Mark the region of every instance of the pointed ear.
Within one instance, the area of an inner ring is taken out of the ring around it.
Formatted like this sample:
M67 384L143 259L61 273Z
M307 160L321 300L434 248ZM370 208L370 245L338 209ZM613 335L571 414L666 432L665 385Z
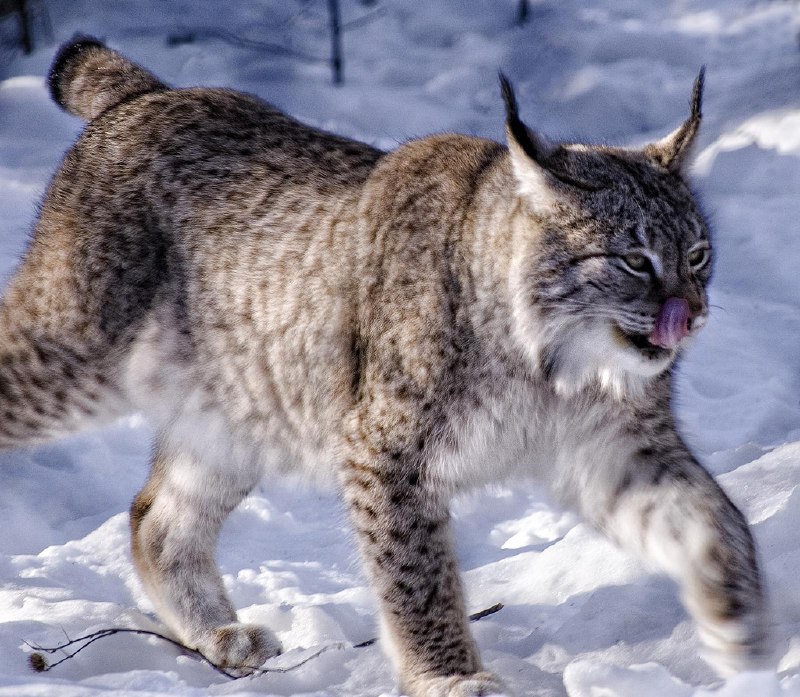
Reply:
M691 154L699 129L702 117L702 101L705 71L704 65L694 83L691 101L691 113L689 118L676 130L664 138L644 148L644 154L661 166L678 175L684 171Z
M499 75L506 113L506 132L513 172L518 184L518 192L533 204L535 208L549 208L554 203L556 196L551 187L551 178L544 163L554 148L546 139L532 132L519 118L517 101L511 83L501 71Z

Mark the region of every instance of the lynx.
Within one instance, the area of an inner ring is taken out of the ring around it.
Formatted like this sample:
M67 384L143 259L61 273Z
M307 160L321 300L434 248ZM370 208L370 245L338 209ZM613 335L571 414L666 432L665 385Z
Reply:
M160 617L176 636L220 665L247 673L282 650L270 629L238 622L213 559L220 525L257 483L291 471L334 484L345 500L379 608L383 642L406 693L415 697L510 694L499 678L485 671L469 630L449 525L449 501L457 493L511 476L534 477L593 526L676 579L704 642L727 670L752 665L767 656L768 614L753 540L742 515L692 455L677 431L671 404L672 366L707 318L712 251L709 227L684 177L701 120L702 71L695 83L689 118L669 136L638 150L551 142L522 123L511 84L501 75L509 144L459 135L437 135L409 142L388 153L304 125L255 97L224 89L171 89L147 71L92 38L80 38L61 48L48 77L53 98L63 109L89 122L48 187L30 248L4 296L0 316L0 448L23 448L137 409L147 415L156 433L151 475L130 509L133 561Z

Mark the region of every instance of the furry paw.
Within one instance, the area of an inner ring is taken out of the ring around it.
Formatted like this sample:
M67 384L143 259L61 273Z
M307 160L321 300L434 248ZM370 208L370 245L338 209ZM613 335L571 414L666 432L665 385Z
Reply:
M280 642L270 630L257 625L238 623L230 623L205 632L197 643L197 649L210 661L221 668L234 669L239 673L246 674L255 671L268 659L281 653L282 649Z
M472 675L428 678L414 684L411 694L415 697L512 697L512 693L508 689L497 677L487 672L480 672Z
M774 652L764 617L760 614L755 616L747 616L711 624L707 622L698 625L698 634L706 649L704 657L722 677L728 677L742 670L754 670L774 668Z

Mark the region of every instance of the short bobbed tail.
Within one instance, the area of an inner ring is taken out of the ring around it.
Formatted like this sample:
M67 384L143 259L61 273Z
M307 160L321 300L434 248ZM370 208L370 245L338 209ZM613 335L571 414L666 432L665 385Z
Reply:
M48 78L50 93L55 102L69 113L85 120L90 121L121 103L147 93L164 90L168 87L151 73L108 47L95 38L86 36L76 36L60 48L53 61Z

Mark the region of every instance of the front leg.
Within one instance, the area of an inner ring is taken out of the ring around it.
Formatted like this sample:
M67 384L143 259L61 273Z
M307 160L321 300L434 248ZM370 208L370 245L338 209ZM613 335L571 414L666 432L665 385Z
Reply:
M498 679L483 671L475 643L470 635L457 563L452 547L448 508L426 480L422 464L399 452L385 452L371 458L353 458L348 462L344 476L345 495L358 536L360 549L380 604L383 641L401 679L401 689L414 697L469 697L509 694Z
M709 660L723 675L747 668L764 667L769 660L770 650L767 606L754 541L744 517L718 485L689 452L673 428L666 426L660 433L650 435L647 443L640 432L634 439L625 439L630 453L620 462L598 448L599 461L587 462L582 466L593 473L582 480L590 483L580 492L573 492L585 516L618 543L654 563L678 582L686 608L697 623L699 636L710 651Z

